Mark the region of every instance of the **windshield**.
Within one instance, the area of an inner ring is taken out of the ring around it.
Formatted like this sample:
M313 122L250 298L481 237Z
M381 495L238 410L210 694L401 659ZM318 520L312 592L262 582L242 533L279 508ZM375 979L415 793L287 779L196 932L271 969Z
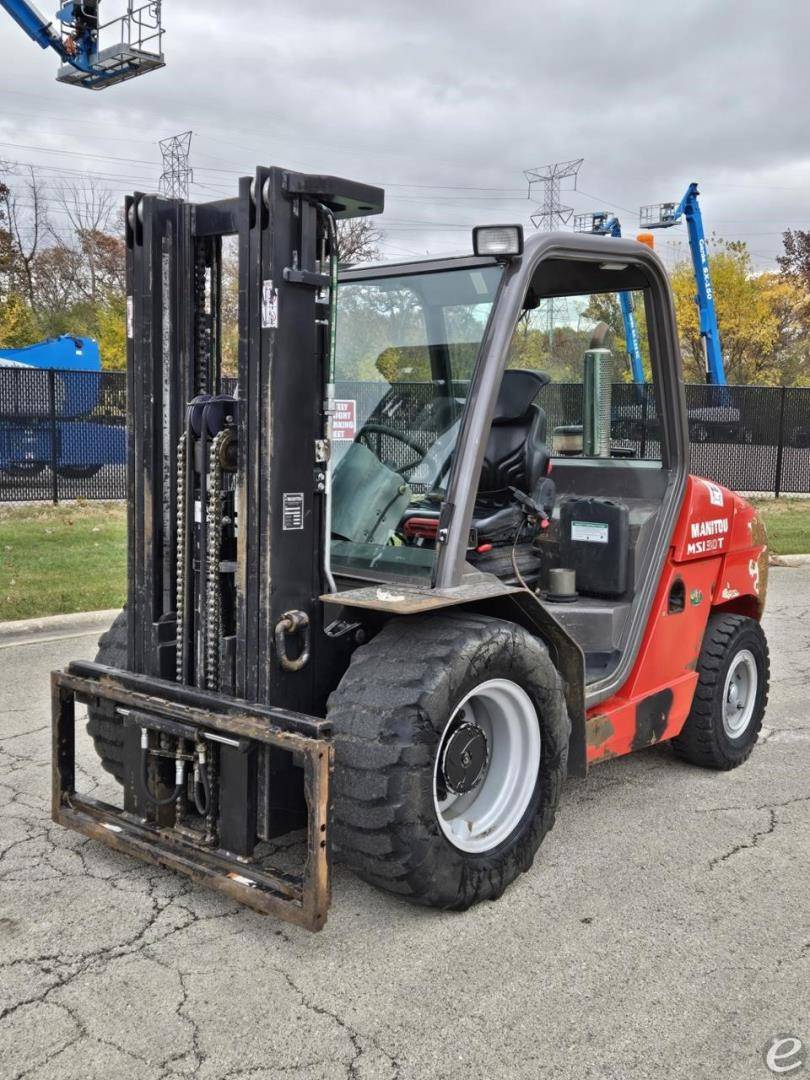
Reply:
M502 271L498 265L487 265L342 282L339 289L335 383L336 410L333 426L332 489L332 562L335 573L376 577L401 576L422 579L432 573L439 516L471 378Z

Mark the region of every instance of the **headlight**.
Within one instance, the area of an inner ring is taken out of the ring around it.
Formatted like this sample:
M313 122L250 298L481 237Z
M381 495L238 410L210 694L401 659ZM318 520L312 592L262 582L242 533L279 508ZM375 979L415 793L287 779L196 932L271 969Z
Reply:
M481 226L473 228L473 249L476 256L492 256L498 258L509 258L522 254L524 245L523 240L523 229L521 225L494 225L492 226Z

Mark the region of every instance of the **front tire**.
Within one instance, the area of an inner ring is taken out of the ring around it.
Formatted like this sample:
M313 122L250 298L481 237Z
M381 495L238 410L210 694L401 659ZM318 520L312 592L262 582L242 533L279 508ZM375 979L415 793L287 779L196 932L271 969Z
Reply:
M95 749L105 770L113 776L119 783L123 783L123 728L120 718L103 709L90 705L88 709L87 731L92 737ZM104 633L99 640L95 662L104 665L125 670L127 666L128 648L128 621L126 608L119 613L109 630Z
M553 825L566 768L570 727L561 680L543 645L518 625L471 613L447 614L391 620L369 644L359 648L328 706L336 747L334 831L338 857L366 881L425 906L463 910L484 899L496 899L519 874L529 869L541 841Z
M697 669L699 678L690 714L681 732L671 743L680 756L697 765L722 770L729 770L743 763L750 755L758 739L767 702L769 686L769 653L765 636L758 621L740 615L718 613L710 617L705 634Z

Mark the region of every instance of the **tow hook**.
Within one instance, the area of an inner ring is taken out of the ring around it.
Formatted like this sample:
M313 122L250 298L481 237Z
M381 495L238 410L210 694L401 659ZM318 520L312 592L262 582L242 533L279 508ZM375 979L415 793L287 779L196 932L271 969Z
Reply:
M310 623L309 616L303 611L288 611L280 618L275 627L275 644L280 664L285 671L293 672L301 670L308 662L310 657ZM301 635L301 646L298 656L292 660L287 653L287 636Z

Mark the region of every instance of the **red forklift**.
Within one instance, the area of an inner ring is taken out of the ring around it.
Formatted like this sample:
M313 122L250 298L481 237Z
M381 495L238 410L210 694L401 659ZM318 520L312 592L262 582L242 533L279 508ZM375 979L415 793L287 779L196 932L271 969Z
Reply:
M129 477L128 605L102 640L97 662L75 662L53 676L53 819L121 851L191 876L260 911L318 930L328 915L332 854L373 884L416 903L455 910L498 896L531 862L554 821L566 775L584 776L597 763L663 742L695 765L727 770L745 762L758 738L768 693L768 650L761 626L767 583L767 539L756 510L733 492L689 474L689 447L677 333L667 276L655 253L635 241L586 234L538 234L525 239L519 225L477 227L468 256L338 271L338 221L383 211L381 189L332 177L260 167L233 198L200 205L138 193L127 201ZM642 445L616 436L613 403L623 363L609 348L622 294L632 295L653 387L638 407L654 411L657 436ZM221 371L222 241L230 235L239 245L239 370L235 389ZM118 784L118 805L79 792L75 764L76 701L86 706L95 750Z

